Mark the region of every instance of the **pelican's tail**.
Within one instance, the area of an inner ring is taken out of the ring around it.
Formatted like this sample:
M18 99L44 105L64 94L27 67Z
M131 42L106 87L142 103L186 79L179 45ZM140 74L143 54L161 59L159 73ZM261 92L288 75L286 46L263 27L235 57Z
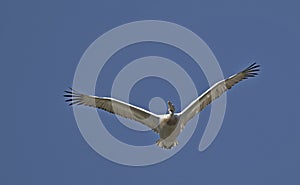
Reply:
M156 141L156 145L165 149L170 149L176 146L177 144L178 146L178 141L174 140L176 141L172 140L174 141L169 141L164 139L160 139Z

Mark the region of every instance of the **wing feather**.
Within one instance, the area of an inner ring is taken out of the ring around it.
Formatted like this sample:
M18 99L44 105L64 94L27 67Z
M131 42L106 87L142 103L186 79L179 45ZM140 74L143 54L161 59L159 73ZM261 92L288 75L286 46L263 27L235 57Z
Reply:
M125 118L131 119L141 123L147 126L157 132L159 132L158 130L158 126L160 118L159 115L157 115L151 112L141 108L121 101L113 98L104 97L100 97L82 94L72 89L69 90L71 91L65 91L64 97L69 98L64 101L69 102L70 102L69 105L84 105L86 106L98 108L117 115L121 116Z
M201 111L208 105L213 101L219 97L226 91L231 88L236 84L244 79L248 79L247 78L256 76L258 74L259 68L260 65L254 63L244 70L224 80L218 82L206 91L191 103L180 113L179 112L180 118L180 120L184 125L198 113Z

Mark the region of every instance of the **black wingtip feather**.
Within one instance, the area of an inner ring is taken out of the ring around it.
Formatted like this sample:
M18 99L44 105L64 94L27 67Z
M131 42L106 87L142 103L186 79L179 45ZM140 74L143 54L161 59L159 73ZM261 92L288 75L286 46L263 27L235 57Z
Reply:
M66 98L65 102L70 102L69 105L72 106L72 105L80 103L81 102L77 99L81 96L80 93L79 93L70 87L69 86L69 90L65 90L64 93L66 94L62 95Z
M248 70L256 69L260 67L260 65L255 63L251 64L247 69Z
M254 77L259 74L257 73L261 70L259 69L260 65L258 63L257 65L255 61L253 64L252 64L243 71L243 73L247 74L246 75L244 79L246 79L250 77Z
M247 69L249 69L257 64L256 63L256 62L252 63Z
M255 71L253 70L257 71L255 70L259 71L260 69L259 70L260 65L255 63L252 64L248 67L245 69L249 71Z
M73 97L73 96L69 94L65 94L62 96L67 97Z
M64 91L65 93L72 94L72 92L70 91Z

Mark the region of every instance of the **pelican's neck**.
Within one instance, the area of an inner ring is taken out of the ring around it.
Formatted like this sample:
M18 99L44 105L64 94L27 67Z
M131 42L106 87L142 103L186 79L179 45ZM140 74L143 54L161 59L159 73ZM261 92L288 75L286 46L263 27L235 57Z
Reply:
M168 102L168 110L170 117L173 117L174 116L175 108L173 104L169 101Z
M170 111L169 112L169 116L172 117L174 116L174 112Z

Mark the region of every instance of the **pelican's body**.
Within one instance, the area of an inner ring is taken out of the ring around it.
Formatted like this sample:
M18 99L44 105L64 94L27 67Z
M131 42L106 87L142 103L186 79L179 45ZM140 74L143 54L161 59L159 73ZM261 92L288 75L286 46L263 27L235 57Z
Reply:
M177 145L178 143L178 141L176 139L177 137L180 133L182 129L178 123L179 123L179 119L180 119L178 115L174 114L174 112L172 112L175 111L174 106L169 102L168 101L169 110L169 114L164 115L160 118L158 127L160 139L157 141L156 142L157 145L164 148L171 148ZM170 106L173 106L173 110L173 111L171 111L170 110Z
M214 100L220 96L227 90L240 81L249 77L254 77L257 73L259 65L257 65L254 63L244 70L243 71L217 83L210 88L187 106L184 110L178 113L175 113L175 108L172 103L168 100L168 114L160 115L151 112L136 106L117 100L113 98L92 96L79 93L71 89L71 91L66 91L65 97L70 97L65 101L71 101L70 105L76 104L80 105L84 105L94 107L137 121L149 127L154 131L159 134L160 138L156 143L159 146L163 148L170 149L178 144L177 137L183 129L189 120L191 119L202 110L209 104Z

